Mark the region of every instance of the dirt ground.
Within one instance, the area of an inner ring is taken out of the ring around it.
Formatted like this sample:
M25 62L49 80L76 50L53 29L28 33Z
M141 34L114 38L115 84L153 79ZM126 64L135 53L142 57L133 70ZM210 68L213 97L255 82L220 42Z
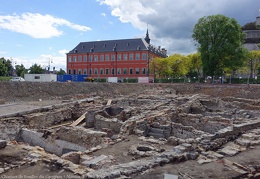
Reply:
M163 179L165 174L177 175L180 179L192 178L197 179L220 179L241 178L251 178L247 175L242 177L241 174L229 168L223 164L223 159L212 162L198 165L197 161L191 160L182 163L174 164L168 164L152 169L149 173L136 176L135 179ZM260 167L260 146L257 146L251 149L240 153L232 157L228 157L224 159L226 159L248 167L256 166Z
M177 176L180 179L192 178L195 179L207 179L211 178L214 179L219 178L219 179L242 178L249 178L248 175L241 177L241 174L229 168L223 164L223 159L220 160L200 165L195 160L191 160L180 163L175 163L162 165L149 170L146 172L131 178L138 179L165 179L164 174L169 174ZM84 178L71 172L70 172L56 166L51 166L48 164L41 161L31 164L26 164L0 175L3 178L13 178L17 177L24 178L58 178L62 179L69 178ZM129 162L133 159L124 153L131 145L135 145L138 141L135 136L128 136L124 141L109 147L105 148L93 153L93 155L98 155L102 154L114 156L118 161L124 163ZM255 147L231 157L224 158L226 159L248 167L258 166L260 169L260 146ZM12 160L16 159L17 161L26 155L26 151L22 150L19 145L14 146L8 146L4 149L1 150L0 157L6 156Z
M101 96L106 99L125 95L133 93L137 94L148 87L144 85L140 85L138 90L135 84L121 84L104 85L96 84L67 84L57 84L49 85L26 83L22 84L10 83L6 83L0 86L1 93L0 98L5 103L0 106L0 116L6 114L17 112L18 108L22 111L55 104L60 104L65 100L74 100L82 98L97 96ZM260 178L260 174L256 175L260 170L260 145L255 145L231 157L227 157L208 163L200 164L195 160L190 160L179 163L170 163L155 167L144 172L131 177L137 179L161 179L166 178L165 174L176 175L180 179L192 178L195 179L206 179L210 178L214 179L219 178L223 179L236 178ZM0 174L0 178L77 178L85 178L65 169L59 166L40 160L39 161L21 164L19 168L15 167L12 169ZM258 100L260 99L260 87L252 85L251 87L245 85L239 86L223 86L202 86L195 84L186 86L182 85L171 86L171 88L176 90L178 94L195 94L199 93L214 96L224 97L229 96ZM115 164L127 163L133 161L140 160L139 157L127 155L127 152L131 146L139 144L150 145L148 142L141 141L138 135L128 135L120 142L113 144L91 153L92 156L109 155L113 156ZM24 144L14 143L10 142L6 147L0 150L0 161L4 162L13 161L21 162L28 156L28 151L24 149ZM246 168L249 172L244 175L227 166L224 160L234 162ZM156 84L152 87L150 83L148 88L158 88L158 90L169 88L169 85L164 85ZM157 148L161 147L165 150L171 150L173 146L169 145L160 146L159 144L155 144ZM151 156L140 159L148 159L154 157Z

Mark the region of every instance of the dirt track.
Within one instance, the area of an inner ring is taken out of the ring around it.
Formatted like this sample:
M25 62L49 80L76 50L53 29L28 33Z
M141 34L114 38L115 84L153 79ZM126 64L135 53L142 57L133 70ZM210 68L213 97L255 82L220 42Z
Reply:
M165 88L176 90L177 94L203 94L210 95L214 97L222 97L231 96L239 98L256 99L260 98L260 85L246 85L212 84L191 84L187 83L177 84L145 84L123 83L119 83L115 84L111 83L61 83L57 82L51 83L44 83L22 82L0 82L0 100L9 101L37 101L40 99L48 100L71 99L82 98L90 96L113 96L124 95L134 93L138 94L148 89L167 89Z

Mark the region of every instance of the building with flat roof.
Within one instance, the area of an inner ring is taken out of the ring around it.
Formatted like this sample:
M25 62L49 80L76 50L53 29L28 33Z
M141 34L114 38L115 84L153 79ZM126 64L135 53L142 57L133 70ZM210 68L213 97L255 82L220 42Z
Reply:
M156 47L150 44L150 40L148 30L144 39L140 38L132 39L108 40L103 41L81 42L67 54L67 74L86 74L89 76L96 78L118 77L121 78L133 78L149 76L151 75L149 71L150 62L155 58L160 57L164 58L167 57L167 50L164 48L159 47L161 46Z

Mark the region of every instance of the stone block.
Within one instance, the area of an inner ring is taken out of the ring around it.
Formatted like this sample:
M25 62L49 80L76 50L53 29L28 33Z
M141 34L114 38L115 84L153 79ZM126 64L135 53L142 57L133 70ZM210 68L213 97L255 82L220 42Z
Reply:
M157 139L160 138L164 138L166 137L162 134L155 133L151 132L149 132L148 135L151 136L152 136Z
M176 145L173 149L174 152L178 154L184 153L186 151L186 147L179 145L177 147Z
M197 152L188 152L186 155L187 159L189 160L193 160L197 159L199 155L198 154Z
M178 176L177 175L165 174L164 175L164 179L178 179Z
M96 118L95 120L95 115L96 111L88 111L86 115L85 116L86 122L86 126L87 128L91 128L95 126L94 125Z
M101 161L106 159L109 157L105 155L101 155L89 161L86 161L82 163L83 165L87 166L92 167L96 165L97 165L97 163L101 162Z
M80 153L78 152L71 152L64 154L60 157L63 159L68 160L75 164L79 164L80 162Z
M157 128L150 128L150 132L155 133L162 134L163 135L164 134L164 130Z

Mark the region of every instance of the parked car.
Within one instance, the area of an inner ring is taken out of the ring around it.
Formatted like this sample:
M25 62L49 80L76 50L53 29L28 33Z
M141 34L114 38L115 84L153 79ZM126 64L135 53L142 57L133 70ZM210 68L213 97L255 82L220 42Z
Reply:
M24 78L20 77L11 77L13 78L9 80L11 81L25 81Z

